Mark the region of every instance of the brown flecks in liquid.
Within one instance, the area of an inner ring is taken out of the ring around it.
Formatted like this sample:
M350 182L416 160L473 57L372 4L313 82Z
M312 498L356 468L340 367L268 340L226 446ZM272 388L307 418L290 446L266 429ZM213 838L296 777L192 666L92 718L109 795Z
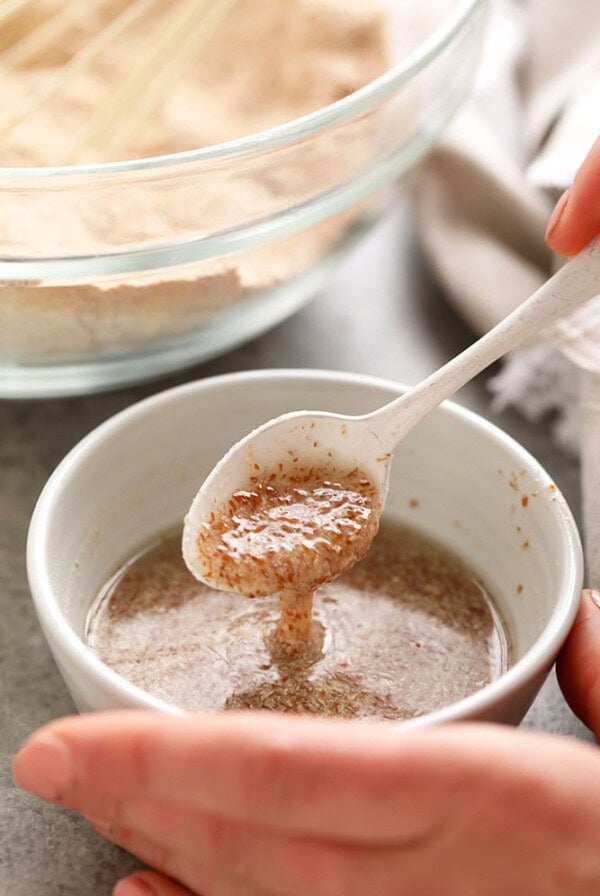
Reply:
M527 539L522 543L521 548L524 549L524 550L527 549L530 547L530 541Z
M377 463L381 463L385 462L390 459L391 455L390 453L386 453L376 458Z
M524 508L528 506L529 501L529 497L527 495L523 495L521 498L521 503Z
M497 677L507 664L507 647L486 593L466 566L432 541L396 524L384 523L367 557L335 581L320 588L314 598L314 617L307 650L286 650L281 633L274 639L281 613L277 596L254 601L211 589L197 582L182 563L179 536L168 537L139 557L108 583L90 616L87 635L88 646L109 666L147 691L187 710L218 710L226 708L259 708L350 717L371 716L382 719L410 718L462 698Z
M553 492L557 491L557 487L552 483L547 486L548 491Z
M286 591L309 592L335 577L366 554L378 528L379 502L375 489L358 468L333 478L329 472L313 468L299 468L265 476L245 491L235 492L212 524L201 527L197 540L198 555L205 576L219 588L250 597L267 596Z
M523 591L523 585L521 584L519 584L516 590L518 594L521 594Z
M411 498L408 503L410 508L415 509L419 506L419 500L415 498Z

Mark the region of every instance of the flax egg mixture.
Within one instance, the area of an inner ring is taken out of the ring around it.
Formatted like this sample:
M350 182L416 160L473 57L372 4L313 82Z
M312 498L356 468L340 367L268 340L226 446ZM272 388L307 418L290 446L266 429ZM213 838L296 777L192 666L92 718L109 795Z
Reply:
M298 530L308 532L308 548L317 561L294 566L296 580L277 594L253 599L215 589L197 581L182 561L180 532L167 534L132 558L106 583L90 613L87 629L87 645L110 667L151 694L187 710L263 709L353 718L408 719L457 701L498 677L507 667L509 655L507 636L490 594L466 564L431 539L391 520L383 521L369 551L369 544L377 528L378 508L370 515L370 489L359 472L352 488L347 480L307 487L288 481L289 504L282 501L282 491L266 494L266 485L247 497L247 506L240 510L237 493L230 515L238 517L238 527L223 519L211 537L210 554L238 557L218 570L220 586L235 568L234 586L258 595L286 569L285 563L268 567L269 550L278 552L282 536L294 554ZM250 579L242 586L235 578L251 553L260 513L267 509L272 518L258 534L259 548L254 555L266 558L264 577L259 565L249 563ZM349 535L341 550L343 573L331 581L332 555L338 532ZM324 541L311 521L324 511ZM338 502L340 490L350 490L356 503Z
M235 492L224 509L201 527L197 540L198 559L203 567L203 577L220 588L250 597L265 596L277 593L314 591L319 586L332 579L365 555L377 531L380 505L374 487L358 467L340 475L338 470L290 468L287 472L280 463L279 469L266 477L250 476L249 489Z

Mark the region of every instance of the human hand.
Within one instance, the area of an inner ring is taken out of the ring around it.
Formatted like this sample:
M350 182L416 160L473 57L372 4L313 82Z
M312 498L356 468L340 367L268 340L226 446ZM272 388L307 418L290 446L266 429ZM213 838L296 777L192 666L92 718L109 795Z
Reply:
M549 221L545 239L552 250L562 255L573 256L583 249L596 235L600 234L600 138L598 138L577 173L570 189L566 191L558 202Z
M596 896L600 891L600 755L593 747L566 739L475 724L404 730L382 723L354 722L263 714L192 715L180 718L149 713L120 712L60 720L46 727L27 743L13 762L16 781L39 796L84 813L104 836L135 854L157 871L137 873L116 886L116 896L190 896L565 896Z
M581 604L573 627L558 659L557 666L558 679L565 697L573 710L579 717L595 734L600 740L600 592L588 590L583 593Z
M595 733L600 739L600 594L585 591L576 622L559 658L557 670L560 683L564 694L574 711ZM559 254L570 256L580 251L596 236L600 234L600 138L598 138L577 173L572 186L560 199L550 219L546 235L547 244Z

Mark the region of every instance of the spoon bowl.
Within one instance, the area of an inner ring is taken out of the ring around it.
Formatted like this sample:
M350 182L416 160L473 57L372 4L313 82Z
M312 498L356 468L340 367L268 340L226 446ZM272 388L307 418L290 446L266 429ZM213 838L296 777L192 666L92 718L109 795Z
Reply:
M251 477L277 470L280 464L286 469L296 465L306 469L313 468L331 471L349 470L358 467L376 490L378 506L383 506L389 483L391 454L382 443L380 434L367 424L372 415L357 417L309 411L302 411L285 414L257 428L231 447L211 472L198 492L185 519L182 542L184 560L192 573L201 580L214 585L213 579L207 574L198 552L197 535L203 525L209 523L234 493L248 488Z

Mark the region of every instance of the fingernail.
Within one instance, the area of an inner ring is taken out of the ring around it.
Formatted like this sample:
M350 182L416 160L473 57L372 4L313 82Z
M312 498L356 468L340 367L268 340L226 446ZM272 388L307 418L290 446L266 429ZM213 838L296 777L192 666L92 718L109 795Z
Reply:
M562 195L558 201L551 215L547 226L546 235L546 239L552 236L558 227L568 201L570 191L568 188Z
M594 604L600 609L600 592L596 590L592 590L588 593L590 593L590 597Z
M120 882L115 888L113 892L113 896L155 896L155 891L146 881L140 878L131 878Z
M72 763L69 750L62 740L51 734L43 734L34 737L24 745L14 758L12 768L15 781L22 788L46 800L57 801L70 783L72 772Z

